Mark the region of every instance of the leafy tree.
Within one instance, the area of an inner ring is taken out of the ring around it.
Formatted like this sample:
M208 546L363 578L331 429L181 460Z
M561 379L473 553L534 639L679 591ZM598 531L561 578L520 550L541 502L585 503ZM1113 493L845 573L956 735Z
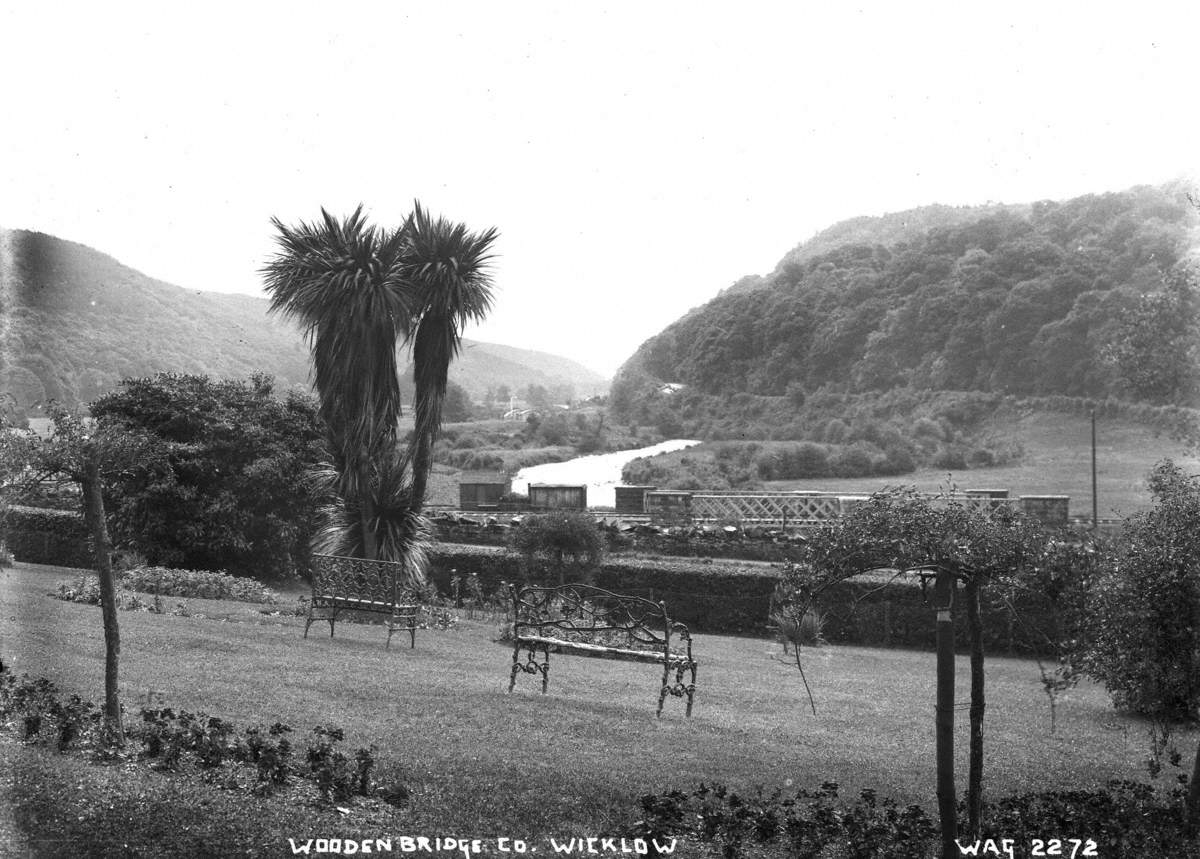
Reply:
M603 538L592 516L583 512L564 511L524 516L512 533L511 546L525 556L528 570L533 571L540 564L549 563L552 571L557 574L558 583L564 585L567 571L582 575L599 564L604 552Z
M1189 278L1184 273L1178 273L1165 283L1160 291L1141 294L1118 323L1112 340L1105 349L1104 357L1114 365L1121 381L1134 396L1162 403L1177 403L1192 400L1199 382L1197 337L1200 332L1200 301Z
M360 208L341 223L323 209L321 222L289 228L275 219L280 249L264 270L272 309L300 321L310 342L321 414L327 426L334 460L333 480L340 500L322 544L329 549L362 557L409 561L417 558L428 530L421 513L432 455L448 387L448 366L459 350L463 325L483 318L491 304L490 280L486 271L496 232L471 233L462 225L431 216L418 204L400 228L391 231L368 226ZM401 410L396 350L401 343L412 345L415 426L406 449L400 450L397 424ZM410 563L410 572L420 577L421 565Z
M445 402L443 406L443 417L450 422L462 422L471 420L473 413L473 406L468 393L466 389L454 382L450 382L447 387Z
M1200 719L1200 478L1185 474L1179 466L1166 459L1157 466L1149 479L1154 505L1151 509L1128 518L1113 551L1104 560L1089 598L1089 631L1082 656L1083 669L1107 688L1116 704L1153 717L1167 729L1172 721ZM1192 829L1200 827L1200 753L1198 749L1186 799L1187 818Z
M977 836L981 826L982 794L984 694L984 661L980 604L981 588L1040 558L1045 535L1010 507L991 509L969 506L948 498L928 499L910 490L893 490L876 494L846 515L814 531L805 545L803 571L794 577L799 617L805 614L824 590L836 582L873 570L891 570L897 576L907 573L935 580L934 605L937 609L938 649L937 753L938 765L938 797L945 857L957 855L953 840L957 831L953 769L954 638L952 616L961 582L969 633L971 660L970 746L967 802L970 832Z
M195 569L226 570L235 574L282 579L306 567L310 543L319 526L323 496L310 478L310 472L328 459L324 428L311 397L295 393L277 400L270 377L261 374L244 381L214 381L205 376L159 374L151 378L124 381L120 388L91 404L92 415L134 427L158 441L165 455L160 466L109 484L106 493L119 541L137 549L153 563Z
M54 405L50 410L53 421L53 433L46 439L31 433L18 434L0 433L0 473L20 474L19 483L36 484L47 478L65 479L79 486L82 511L91 539L99 582L105 640L105 721L112 740L120 745L124 738L118 687L120 640L111 552L113 545L109 535L103 490L107 482L126 478L158 463L159 452L153 440L115 421L102 420L90 425L80 416Z

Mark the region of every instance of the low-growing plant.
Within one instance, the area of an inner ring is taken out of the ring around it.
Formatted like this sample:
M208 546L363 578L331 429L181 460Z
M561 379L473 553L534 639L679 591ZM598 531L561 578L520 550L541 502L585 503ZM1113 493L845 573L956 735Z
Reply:
M818 790L798 790L794 796L785 796L779 789L767 795L760 787L750 794L739 794L722 785L702 785L688 794L678 790L641 797L641 817L621 834L661 842L675 836L688 836L715 845L727 859L760 855L770 848L789 856L843 856L855 859L919 859L928 855L937 829L921 807L914 804L901 809L893 799L880 799L874 790L865 788L853 802L840 801L837 782L824 782Z
M219 599L259 603L276 604L280 598L278 593L251 578L232 576L222 572L171 569L163 567L142 567L127 572L122 578L121 584L124 589L172 597Z

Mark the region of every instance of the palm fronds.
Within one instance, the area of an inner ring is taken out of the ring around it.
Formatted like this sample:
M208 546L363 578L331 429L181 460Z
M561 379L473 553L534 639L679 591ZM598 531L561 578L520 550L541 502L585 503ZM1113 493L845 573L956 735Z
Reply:
M341 222L322 208L320 221L289 227L276 219L278 251L262 270L273 310L300 322L313 355L315 384L334 453L339 501L331 527L331 540L353 556L400 560L420 556L421 511L447 384L449 364L458 353L465 324L484 319L493 302L488 270L496 230L472 233L462 224L431 216L417 203L401 228L389 232L368 225L360 206ZM401 406L396 350L399 343L412 343L415 388L415 429L406 454L398 455L398 422Z

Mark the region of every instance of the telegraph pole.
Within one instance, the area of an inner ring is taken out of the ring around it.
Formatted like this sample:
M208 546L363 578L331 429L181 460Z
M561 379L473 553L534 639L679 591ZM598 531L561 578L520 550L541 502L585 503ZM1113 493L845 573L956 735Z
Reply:
M1097 455L1096 432L1096 416L1094 407L1091 411L1091 469L1092 491L1092 527L1093 531L1098 531L1098 504L1097 481Z

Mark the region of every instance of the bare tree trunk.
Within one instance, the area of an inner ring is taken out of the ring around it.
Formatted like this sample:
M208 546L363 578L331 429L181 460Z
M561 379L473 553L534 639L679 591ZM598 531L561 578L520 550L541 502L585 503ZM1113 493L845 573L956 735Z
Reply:
M941 859L957 859L959 852L956 841L957 834L956 797L954 773L954 688L955 662L953 617L952 608L956 581L952 571L938 568L935 581L937 665L937 683L935 715L937 794L942 845Z
M95 553L95 567L98 574L105 639L105 719L116 742L123 743L124 737L118 689L118 673L120 642L114 578L110 560L111 544L107 530L98 464L93 458L86 463L84 478L81 482L85 517L92 536Z
M1185 803L1185 822L1188 833L1194 835L1200 830L1200 746L1198 746L1191 776L1188 785Z
M984 688L984 656L979 583L973 578L966 583L965 592L970 645L971 701L969 714L970 724L970 740L968 790L967 798L969 835L970 839L978 839L981 827L982 804L983 748L983 722L985 709Z

